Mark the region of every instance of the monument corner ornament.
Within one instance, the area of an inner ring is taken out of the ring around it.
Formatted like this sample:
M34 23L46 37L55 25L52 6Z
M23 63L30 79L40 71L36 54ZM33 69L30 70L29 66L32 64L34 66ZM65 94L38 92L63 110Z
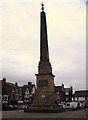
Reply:
M44 11L44 5L42 2L41 6L42 4L42 10L40 14L40 60L38 66L38 74L35 74L36 76L37 91L34 97L34 99L33 103L29 108L30 113L32 110L32 112L36 111L39 112L37 111L42 112L46 112L46 111L50 112L54 111L52 112L57 112L58 110L58 108L55 102L56 100L56 96L54 88L54 77L55 77L52 73L52 69L51 64L49 60L49 53L48 44L47 29L46 15Z

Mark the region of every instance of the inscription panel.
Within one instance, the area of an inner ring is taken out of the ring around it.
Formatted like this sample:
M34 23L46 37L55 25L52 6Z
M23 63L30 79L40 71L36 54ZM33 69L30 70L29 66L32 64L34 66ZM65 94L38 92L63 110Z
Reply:
M48 80L39 80L38 83L39 87L49 86L48 85Z

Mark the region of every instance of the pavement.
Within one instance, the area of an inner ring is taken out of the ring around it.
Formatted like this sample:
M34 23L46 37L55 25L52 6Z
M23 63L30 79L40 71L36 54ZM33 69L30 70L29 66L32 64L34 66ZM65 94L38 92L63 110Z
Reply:
M47 119L51 118L49 119L55 118L53 119L60 118L71 118L71 120L74 118L76 120L76 119L79 120L77 119L83 120L87 120L87 116L88 110L84 110L82 109L80 110L72 111L68 111L57 113L26 113L22 110L18 110L17 112L17 110L13 111L4 111L2 112L2 116L3 120L6 118L16 118L14 119L19 118L23 118L21 119L26 118L32 118L30 119L35 118L38 120L40 120L36 118L41 118L45 119L49 118Z

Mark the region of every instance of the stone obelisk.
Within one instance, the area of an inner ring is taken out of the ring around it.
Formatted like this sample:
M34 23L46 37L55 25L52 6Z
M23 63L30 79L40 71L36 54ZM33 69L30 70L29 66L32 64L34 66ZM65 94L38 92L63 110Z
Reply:
M35 96L34 104L40 106L50 106L55 104L55 100L54 85L54 77L55 77L52 73L52 69L51 64L49 60L49 56L48 41L47 30L46 15L44 11L44 5L42 2L42 10L40 14L40 59L38 69L38 74L36 74L37 88L37 92Z
M29 107L29 111L45 112L49 111L47 112L57 112L58 110L58 108L56 104L55 105L56 97L54 89L54 77L55 77L52 73L52 69L51 64L49 60L49 56L48 41L47 30L46 15L44 11L44 5L42 2L42 10L40 14L40 59L38 67L38 74L36 74L36 75L37 91L34 97L34 99L33 104Z

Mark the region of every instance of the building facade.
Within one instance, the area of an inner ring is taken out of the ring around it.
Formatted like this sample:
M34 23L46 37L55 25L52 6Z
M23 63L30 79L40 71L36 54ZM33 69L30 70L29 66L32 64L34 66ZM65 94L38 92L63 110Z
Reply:
M63 83L61 86L55 86L55 92L57 96L57 101L60 102L67 102L72 101L72 98L73 90L72 86L68 88L65 88Z
M78 91L75 91L73 95L73 101L80 101L81 102L88 101L88 90L82 90Z
M2 101L4 102L8 102L10 104L18 104L18 101L22 101L23 99L23 93L22 88L18 86L17 82L14 84L6 81L5 77L2 81Z
M30 82L28 82L28 85L18 86L17 81L15 84L8 82L7 82L5 78L3 78L2 83L2 103L4 104L5 103L11 105L19 105L21 108L23 104L28 103L28 105L31 101L32 102L34 94L35 94L36 90L35 85Z
M28 85L24 85L23 88L23 100L25 105L29 105L33 102L35 93L36 93L36 89L35 85L30 82L28 82Z

